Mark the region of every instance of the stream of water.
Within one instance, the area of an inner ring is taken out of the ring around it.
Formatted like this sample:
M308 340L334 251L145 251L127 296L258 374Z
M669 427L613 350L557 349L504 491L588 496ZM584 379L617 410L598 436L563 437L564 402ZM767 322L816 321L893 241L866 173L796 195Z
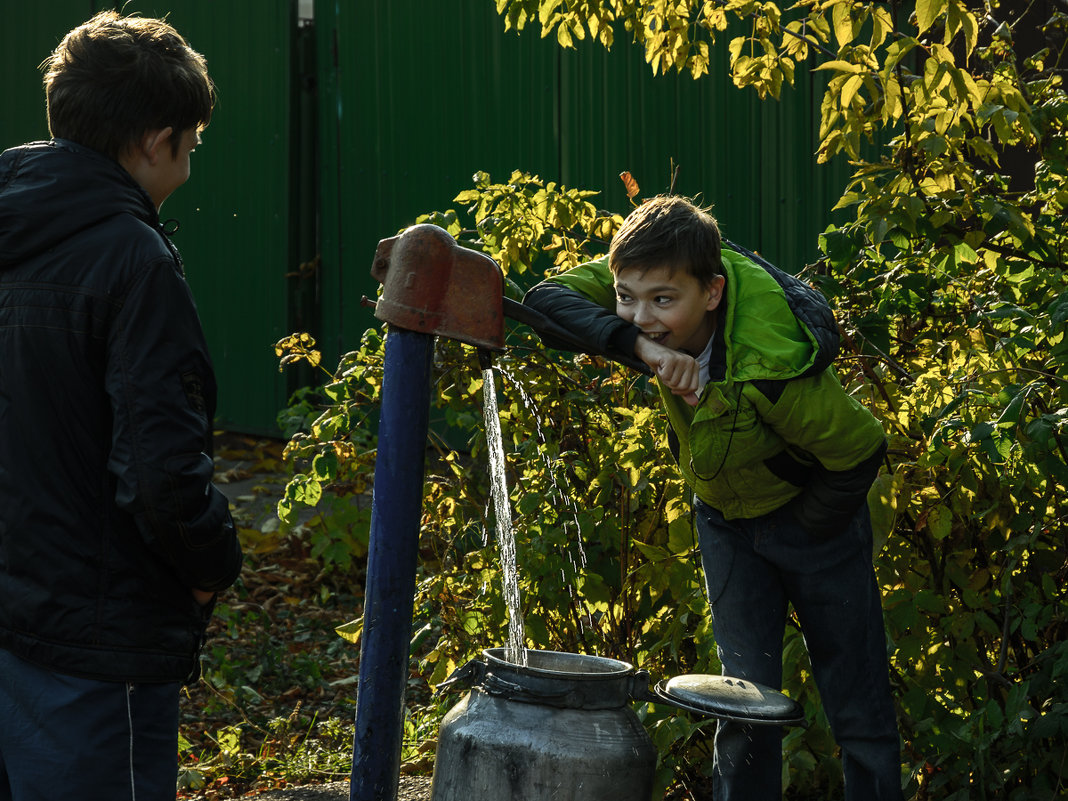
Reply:
M586 555L582 545L578 506L573 496L558 482L556 466L548 454L548 442L541 423L542 415L535 401L531 396L519 375L507 369L503 363L499 363L496 368L517 392L521 401L533 419L539 444L544 447L538 448L538 453L545 468L545 472L549 479L557 503L568 510L571 519L565 520L561 514L561 524L565 532L571 527L571 542L576 546L578 553L577 559L569 552L567 557L577 572L586 566ZM566 577L562 575L562 580L566 582Z
M509 662L526 666L525 631L518 580L515 537L510 499L506 478L502 435L497 401L494 370L487 366L482 372L483 382L484 414L489 460L492 496L494 505L498 546L503 580L503 593L509 618L506 656Z

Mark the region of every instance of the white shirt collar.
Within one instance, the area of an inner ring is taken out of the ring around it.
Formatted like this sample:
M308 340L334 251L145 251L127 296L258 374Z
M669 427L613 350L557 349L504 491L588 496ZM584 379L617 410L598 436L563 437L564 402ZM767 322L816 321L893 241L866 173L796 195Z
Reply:
M709 366L713 344L715 340L716 333L714 331L703 351L695 358L699 367L699 385L695 393L700 397L704 387L709 380L710 374Z

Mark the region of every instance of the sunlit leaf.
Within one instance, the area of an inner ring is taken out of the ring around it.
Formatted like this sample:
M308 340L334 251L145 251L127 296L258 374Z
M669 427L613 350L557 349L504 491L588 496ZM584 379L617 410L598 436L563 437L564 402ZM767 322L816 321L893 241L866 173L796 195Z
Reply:
M915 10L917 25L917 32L920 34L924 33L945 10L947 0L917 0Z

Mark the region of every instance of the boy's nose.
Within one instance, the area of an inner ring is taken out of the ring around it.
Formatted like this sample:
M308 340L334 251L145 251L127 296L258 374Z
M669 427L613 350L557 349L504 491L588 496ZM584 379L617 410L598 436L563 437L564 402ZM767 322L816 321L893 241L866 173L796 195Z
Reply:
M632 322L640 327L653 322L654 318L647 304L643 303L636 303L634 310L634 317Z

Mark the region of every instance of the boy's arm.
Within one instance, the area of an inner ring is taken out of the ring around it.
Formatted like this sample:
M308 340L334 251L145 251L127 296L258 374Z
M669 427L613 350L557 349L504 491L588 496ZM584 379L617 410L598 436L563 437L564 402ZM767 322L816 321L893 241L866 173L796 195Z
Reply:
M814 534L829 536L843 529L863 503L880 467L887 445L881 425L871 412L848 394L831 371L827 370L815 377L755 384L762 397L761 416L786 442L814 458L817 463L804 469L805 481L802 492L791 504L791 510L805 529Z
M200 601L231 584L240 571L242 555L226 497L212 484L214 464L210 454L215 380L190 290L169 259L149 264L131 287L114 322L109 340L106 385L113 411L112 444L108 467L117 479L115 503L132 515L147 546L169 565Z
M642 329L616 315L615 289L613 279L605 258L582 265L537 285L529 291L524 299L524 305L548 319L559 331L560 335L531 323L545 345L557 349L583 352L606 357L647 375L655 375L668 390L683 397L693 406L697 401L699 368L693 356L666 348L641 334Z
M810 470L810 477L802 492L790 505L791 512L806 531L819 536L829 537L843 530L866 499L869 490L878 473L888 445L884 438L873 454L851 468L844 470L830 470L818 462Z
M613 310L605 309L579 292L557 283L544 282L529 290L522 303L546 317L569 334L568 339L541 330L537 331L545 346L557 349L589 353L595 355L608 355L615 353L627 356L635 356L635 343L640 332L639 328L617 316Z
M532 288L524 297L523 304L535 310L569 333L570 341L542 331L537 332L546 346L563 350L584 352L613 358L619 356L635 360L635 343L640 333L639 328L617 316L615 312L615 293L612 277L607 264L607 257L581 265L567 272L544 281Z

